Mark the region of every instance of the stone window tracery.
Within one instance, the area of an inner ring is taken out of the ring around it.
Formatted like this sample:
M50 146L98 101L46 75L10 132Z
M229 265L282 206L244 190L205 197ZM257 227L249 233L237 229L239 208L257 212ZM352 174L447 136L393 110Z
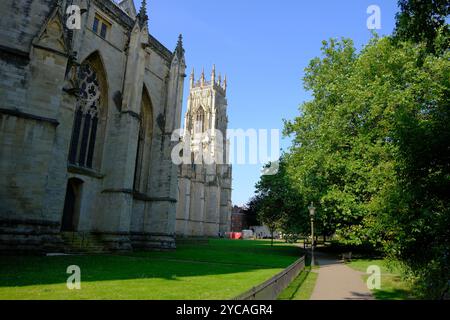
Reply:
M83 167L92 168L99 118L99 114L101 94L97 73L87 62L80 66L79 73L79 95L77 100L72 138L69 154L69 163Z

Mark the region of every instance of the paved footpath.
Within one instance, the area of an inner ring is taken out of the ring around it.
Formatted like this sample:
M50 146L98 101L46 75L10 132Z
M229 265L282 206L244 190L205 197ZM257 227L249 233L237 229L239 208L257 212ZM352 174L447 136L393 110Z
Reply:
M370 291L363 280L362 276L364 273L357 271L347 266L341 261L331 256L319 253L316 253L316 259L320 268L313 271L318 273L318 277L315 288L310 298L312 300L372 300L374 299Z

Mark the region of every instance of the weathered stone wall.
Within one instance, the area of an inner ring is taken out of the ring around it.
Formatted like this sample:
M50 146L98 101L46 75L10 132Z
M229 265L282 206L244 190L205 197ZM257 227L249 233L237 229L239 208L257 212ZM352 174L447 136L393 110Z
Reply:
M0 149L0 251L59 250L63 245L59 236L68 180L74 177L82 181L76 231L98 233L110 249L127 250L133 246L147 248L174 248L174 241L177 187L177 169L170 160L171 146L170 135L181 116L181 106L185 68L184 53L180 40L173 54L148 33L147 21L141 17L134 20L112 2L100 0L74 2L85 6L87 12L82 15L82 29L69 34L63 28L64 0L60 9L56 5L57 1L6 0L0 3L0 12L9 12L0 21ZM71 53L78 63L94 60L106 82L101 89L103 112L99 123L105 126L98 130L93 168L89 169L67 164L77 98L72 91L65 89L72 86L69 59ZM145 194L136 193L134 187L138 134L141 118L141 98L144 87L151 99L152 127L151 151L148 155L150 164L146 179L148 183ZM111 24L104 40L92 28L96 13Z
M64 173L59 172L53 147L65 141L64 130L60 129L65 119L66 104L75 102L62 92L68 55L64 43L53 37L62 31L62 25L52 12L51 1L5 1L0 4L2 12L9 13L1 18L0 57L0 102L0 173L2 177L0 184L0 237L2 249L6 249L14 242L18 251L45 247L57 242L55 236L59 222L58 215L62 209L60 202L50 205L47 199L52 198L57 202L63 198L65 185L59 179L64 178Z
M223 182L221 186L220 214L220 225L219 232L223 234L230 231L231 225L231 218L232 204L231 200L232 184L232 167L228 165L224 165L220 167L221 173L221 177Z
M57 1L51 0L2 0L0 3L0 11L2 14L2 19L0 19L0 46L6 48L24 53L29 53L31 43L34 38L42 26L55 5Z

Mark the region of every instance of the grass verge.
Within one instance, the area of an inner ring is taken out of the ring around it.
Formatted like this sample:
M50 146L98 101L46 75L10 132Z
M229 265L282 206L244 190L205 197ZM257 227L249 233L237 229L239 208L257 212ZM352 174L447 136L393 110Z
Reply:
M277 300L309 300L312 293L313 292L318 275L317 273L311 271L311 267L306 267L297 277L280 295Z
M356 270L366 273L368 266L376 266L380 267L381 273L381 288L372 290L374 297L379 300L407 300L414 299L411 288L408 282L401 277L401 270L396 266L386 260L380 259L357 259L347 263L349 266ZM369 276L368 274L362 276L365 282L366 282Z
M319 268L318 264L312 267L311 268L309 256L307 256L305 268L300 273L285 290L282 291L277 300L309 300L314 289L318 277L318 273L311 271Z

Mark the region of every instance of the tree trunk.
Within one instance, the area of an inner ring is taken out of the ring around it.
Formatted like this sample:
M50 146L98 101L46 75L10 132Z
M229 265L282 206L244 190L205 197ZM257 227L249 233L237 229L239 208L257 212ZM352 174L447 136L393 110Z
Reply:
M273 248L274 240L274 232L272 229L271 234L271 245Z

